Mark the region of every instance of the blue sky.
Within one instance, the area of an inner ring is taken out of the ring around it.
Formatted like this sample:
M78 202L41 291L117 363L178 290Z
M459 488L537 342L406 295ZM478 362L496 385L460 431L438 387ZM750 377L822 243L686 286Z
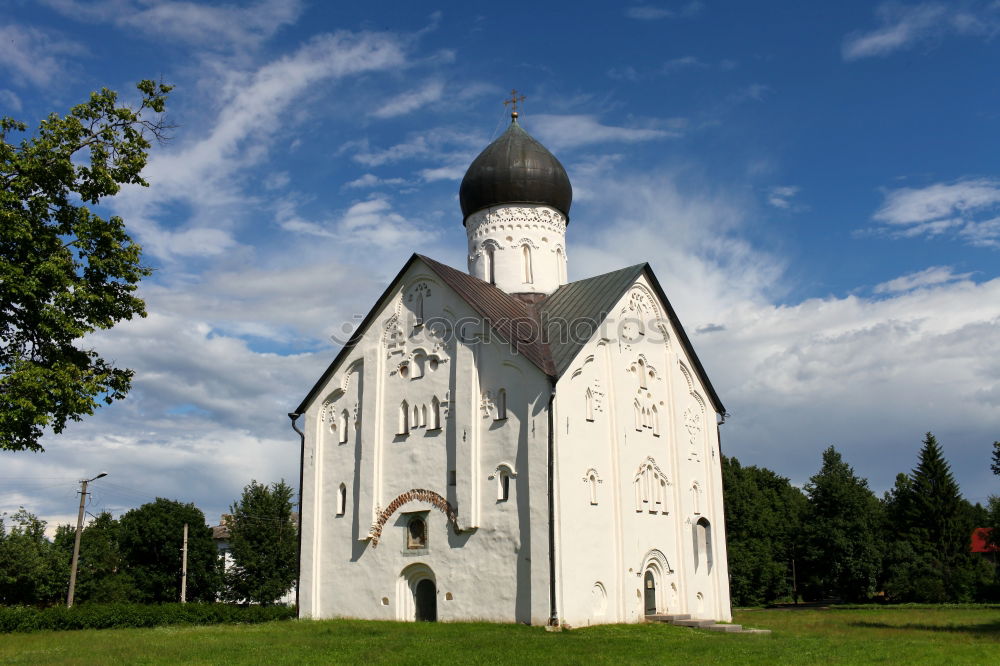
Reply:
M989 444L1000 435L1000 176L995 139L1000 129L1000 89L996 84L1000 6L997 2L807 3L796 2L488 3L179 2L171 0L8 0L0 33L0 112L34 124L49 111L63 111L103 85L132 98L136 80L156 77L177 86L167 105L174 139L154 149L146 174L152 187L126 189L103 209L123 216L156 272L142 286L150 316L92 337L89 344L138 373L131 397L45 441L45 454L0 453L0 512L24 505L54 523L73 517L75 480L102 471L90 509L122 511L160 495L195 502L214 521L250 479L297 481L297 441L285 418L336 352L331 337L362 315L409 254L417 250L463 269L465 241L456 191L466 166L508 122L502 101L512 87L525 94L521 123L565 163L576 192L567 242L570 276L576 279L647 260L658 274L732 416L723 428L724 452L804 483L819 467L821 450L832 443L879 494L913 466L924 431L935 431L967 497L981 502L998 487L988 468Z

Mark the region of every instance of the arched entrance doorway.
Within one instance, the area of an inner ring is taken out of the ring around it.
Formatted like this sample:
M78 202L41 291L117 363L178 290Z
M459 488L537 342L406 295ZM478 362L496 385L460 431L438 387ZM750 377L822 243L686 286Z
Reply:
M437 594L435 582L429 578L425 578L416 583L414 590L414 601L417 621L437 622L437 609L436 598Z
M644 615L655 615L657 611L656 596L656 582L655 577L652 571L647 569L644 575Z

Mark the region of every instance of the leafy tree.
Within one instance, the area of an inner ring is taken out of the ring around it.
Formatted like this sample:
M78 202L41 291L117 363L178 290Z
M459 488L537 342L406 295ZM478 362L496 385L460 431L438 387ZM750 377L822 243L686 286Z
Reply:
M817 598L832 596L851 601L862 601L874 596L881 567L881 556L878 533L882 523L881 508L877 499L868 487L867 481L856 476L852 467L842 460L842 456L831 446L824 451L822 468L805 487L809 504L803 528L804 589L808 597Z
M920 452L917 466L908 477L898 478L896 487L886 503L886 514L889 519L887 535L891 537L892 546L886 554L886 592L893 600L930 602L971 601L976 586L986 572L970 552L970 537L977 515L975 508L961 497L959 489L935 437L927 432Z
M28 125L8 117L0 118L0 382L0 450L43 450L39 440L46 425L60 433L68 422L93 413L100 400L108 404L128 393L133 372L115 367L92 350L80 347L80 337L137 315L145 317L144 302L133 294L140 279L151 272L141 264L141 249L129 236L120 217L101 218L87 207L117 193L124 184L148 185L140 175L146 163L150 137L161 139L166 129L160 115L171 87L146 80L137 85L143 96L137 110L118 104L116 93L107 89L92 93L88 101L73 108L65 118L53 113L41 123L36 136L8 143L9 134L26 132Z
M785 478L768 469L754 466L743 467L737 459L723 457L722 474L725 498L727 545L731 593L735 604L742 605L758 605L789 596L793 593L792 563L799 534L801 518L807 507L806 497Z
M82 530L77 578L74 597L77 603L86 601L104 603L133 602L139 597L120 548L120 524L107 512L103 512ZM68 525L58 527L54 542L55 546L62 549L71 557L75 535L75 527Z
M0 515L0 604L50 604L64 599L67 592L70 560L44 536L46 523L22 508L10 517L10 529L3 523L7 514Z
M231 515L227 522L233 564L225 573L226 598L231 601L271 604L285 594L293 585L297 576L297 535L292 513L293 490L283 480L268 487L253 480L243 490L241 498L230 506Z
M217 551L210 528L206 526L203 512L192 504L158 498L153 502L145 504L124 514L119 521L119 544L122 556L135 585L138 602L173 602L179 600L182 567L183 524L189 525L187 596L188 601L215 601L220 579Z
M994 475L1000 476L1000 441L994 441L992 446L993 446L991 469Z

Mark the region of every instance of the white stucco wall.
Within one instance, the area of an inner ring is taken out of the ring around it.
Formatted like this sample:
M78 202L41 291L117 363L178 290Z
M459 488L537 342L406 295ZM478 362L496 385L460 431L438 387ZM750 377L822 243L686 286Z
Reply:
M512 353L505 342L494 337L476 338L482 327L472 310L418 260L403 277L364 335L306 410L300 615L311 618L343 616L376 619L413 619L411 583L423 576L436 579L439 620L479 619L544 623L548 615L548 545L546 496L547 418L545 414L551 383L532 363ZM413 512L426 512L427 548L416 550L406 548L406 517ZM448 502L457 514L458 533L444 512L430 502L418 499L394 508L393 501L413 490L431 491ZM509 499L497 501L498 469L511 475ZM409 434L400 434L399 408L405 399L409 410ZM343 483L348 497L343 515L337 516L338 491ZM465 336L436 334L442 324L461 327ZM431 428L433 400L440 402L440 429ZM497 399L505 391L507 418L497 419ZM412 407L429 410L425 426L413 418ZM343 438L343 412L347 412L347 437ZM371 532L384 518L379 535Z
M606 326L587 343L556 387L556 428L558 593L561 618L571 625L639 621L644 613L643 575L652 569L656 583L656 606L659 613L689 613L694 617L721 620L731 619L726 556L718 436L715 413L653 290L643 276L620 300ZM698 522L707 520L711 544L695 549ZM596 504L592 502L591 484L596 485Z
M506 293L529 293L550 294L567 282L567 265L565 239L566 217L551 206L520 204L488 208L469 215L465 222L468 240L468 259L469 273L487 282L492 282Z
M477 315L418 260L400 279L357 344L306 409L300 614L305 617L414 619L413 583L426 576L436 580L438 619L546 623L549 616L549 540L547 458L550 379L493 334L485 335ZM560 619L573 626L610 622L636 622L643 618L643 575L647 569L655 572L657 611L721 620L731 619L716 416L705 391L651 287L642 276L613 309L608 323L585 345L555 388L554 413L557 606ZM427 548L406 548L406 519L419 511L427 520ZM500 473L511 475L509 499L498 501ZM399 406L406 400L410 432L400 435ZM697 548L699 521L707 521L711 539ZM431 405L440 402L440 430L432 427ZM347 494L343 515L338 515L338 493L342 483ZM425 425L412 412L413 406L429 409ZM506 394L506 419L498 418L501 390ZM443 324L462 334L435 335Z

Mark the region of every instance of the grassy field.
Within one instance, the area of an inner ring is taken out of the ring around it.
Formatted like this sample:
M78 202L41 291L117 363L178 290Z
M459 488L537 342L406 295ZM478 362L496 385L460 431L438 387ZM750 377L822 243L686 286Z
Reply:
M538 663L583 664L662 663L812 664L817 663L1000 664L1000 606L981 607L911 607L814 610L754 610L737 612L734 621L748 626L773 629L773 635L724 634L663 625L604 626L553 633L534 627L482 624L412 624L354 621L291 621L251 625L171 627L152 629L50 632L0 635L0 664L31 664L284 663L395 663L418 664L463 663Z

